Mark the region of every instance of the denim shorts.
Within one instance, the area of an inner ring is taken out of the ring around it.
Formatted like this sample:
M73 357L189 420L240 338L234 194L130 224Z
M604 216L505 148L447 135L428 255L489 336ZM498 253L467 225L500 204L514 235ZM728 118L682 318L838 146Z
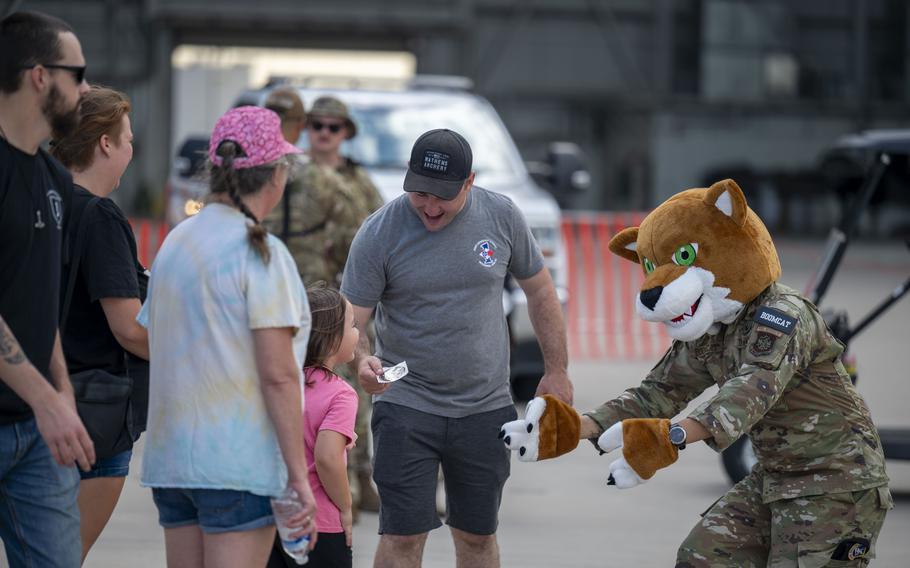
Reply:
M172 488L153 488L152 493L154 502L159 512L159 524L166 529L198 525L204 533L210 534L253 530L274 524L269 497L260 496L245 491L210 489Z
M79 470L81 480L106 477L126 477L129 472L129 465L132 455L132 450L127 450L111 457L96 460L91 469L87 472Z

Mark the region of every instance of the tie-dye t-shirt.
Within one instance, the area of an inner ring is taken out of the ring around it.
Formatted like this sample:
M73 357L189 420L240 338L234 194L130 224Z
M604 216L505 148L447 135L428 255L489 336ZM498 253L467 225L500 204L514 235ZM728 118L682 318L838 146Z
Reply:
M279 449L276 432L268 415L255 362L252 329L291 327L297 329L292 345L301 370L310 329L310 313L305 291L290 253L277 237L267 236L272 258L267 266L247 242L247 219L237 210L221 204L209 204L196 216L181 223L168 235L153 264L148 297L136 319L149 330L151 365L149 412L142 467L141 483L153 487L211 488L241 490L260 495L277 495L287 484L287 470Z

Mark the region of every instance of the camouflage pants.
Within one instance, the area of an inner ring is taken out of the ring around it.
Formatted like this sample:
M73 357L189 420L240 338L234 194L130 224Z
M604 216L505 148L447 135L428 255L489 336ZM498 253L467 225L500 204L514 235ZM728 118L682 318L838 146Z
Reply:
M759 568L763 567L778 568L865 567L874 556L874 546L888 509L893 506L890 493L885 486L865 490L780 500L766 504L762 500L762 474L754 472L736 485L703 514L701 522L694 527L678 551L676 568Z
M360 480L371 477L372 469L371 464L369 436L370 432L370 416L372 408L372 397L364 391L356 377L356 372L347 365L343 365L336 370L356 391L358 395L358 406L355 425L355 432L358 438L354 448L348 454L348 475L352 493L352 498L355 506L360 502Z

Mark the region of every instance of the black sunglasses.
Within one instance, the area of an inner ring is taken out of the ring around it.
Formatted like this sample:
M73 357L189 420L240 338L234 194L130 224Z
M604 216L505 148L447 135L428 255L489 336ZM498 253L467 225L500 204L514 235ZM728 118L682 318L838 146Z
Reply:
M73 74L74 79L77 85L81 85L85 78L86 66L77 66L57 64L37 64L29 66L23 68L30 69L36 67L37 65L41 65L46 68L51 69L59 69L68 71Z
M337 123L327 124L317 120L312 120L309 125L315 131L320 131L324 128L327 128L330 132L334 134L340 132L344 125Z

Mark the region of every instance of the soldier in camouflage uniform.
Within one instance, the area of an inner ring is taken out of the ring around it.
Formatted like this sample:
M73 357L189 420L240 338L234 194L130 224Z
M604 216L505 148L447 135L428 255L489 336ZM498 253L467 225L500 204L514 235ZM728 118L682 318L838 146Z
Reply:
M290 143L296 145L306 125L306 115L303 103L296 90L289 87L275 89L269 96L264 106L279 115L283 137ZM263 225L272 233L280 237L283 241L287 242L291 228L292 201L298 201L302 191L299 169L310 160L305 155L299 154L294 156L299 167L289 177L281 203L263 221Z
M664 325L675 343L639 385L581 416L549 399L533 399L525 419L505 424L501 435L508 448L519 451L519 461L534 461L560 455L574 448L566 438L591 439L602 452L622 448L622 457L611 463L609 483L622 488L634 487L674 462L687 444L703 441L719 452L748 434L759 462L747 476L703 514L678 551L676 568L866 566L874 554L874 546L888 509L892 506L881 443L867 406L854 387L841 359L843 345L833 336L815 306L797 292L777 282L781 272L776 250L764 224L747 206L742 190L730 179L705 188L691 189L673 196L648 215L639 227L626 228L610 240L609 250L642 266L646 275L635 305L641 318ZM702 392L717 384L719 392L676 425L669 422Z
M288 196L289 206L287 245L294 258L306 286L322 280L337 289L352 240L363 220L382 205L382 199L365 170L340 152L341 142L356 136L356 128L344 103L333 97L321 97L315 101L308 114L309 162L302 167ZM269 220L275 224L283 223L285 218L283 208L277 207Z
M351 243L363 220L382 205L382 199L365 170L340 152L342 141L355 137L357 129L344 103L336 98L325 96L315 100L308 114L309 163L304 164L285 197L288 201L287 216L282 206L276 207L268 221L272 229L288 225L285 241L305 284L310 285L322 281L338 289ZM356 380L356 376L345 367L339 373L358 391L359 399L356 432L360 440L349 455L348 465L355 508L378 511L378 498L371 484L371 470L368 441L371 400Z
M874 555L874 544L887 510L892 507L881 444L866 404L856 391L840 359L844 347L832 336L815 306L789 287L775 283L745 308L734 322L693 342L676 342L639 387L630 389L586 415L602 430L626 418L675 416L703 391L717 383L719 393L688 416L709 431L705 442L720 452L744 434L750 436L759 464L750 475L712 506L679 549L676 567L865 566ZM778 319L792 322L789 333L759 322L757 315L776 312Z

